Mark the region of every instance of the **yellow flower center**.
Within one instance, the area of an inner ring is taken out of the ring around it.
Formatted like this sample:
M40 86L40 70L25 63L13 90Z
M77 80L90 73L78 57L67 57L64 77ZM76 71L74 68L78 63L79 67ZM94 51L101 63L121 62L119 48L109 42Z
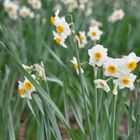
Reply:
M33 89L32 88L32 86L31 82L26 82L25 84L25 88L29 90Z
M92 32L92 36L96 37L95 36L98 34L96 32Z
M103 89L105 86L103 82L100 82L100 85Z
M19 91L20 94L23 95L27 92L26 91L24 88L20 88Z
M108 66L107 71L111 74L115 74L116 72L116 67L117 66L112 65Z
M84 36L80 36L79 38L81 42L86 38Z
M58 25L56 29L58 33L62 34L64 31L64 27L62 25Z
M96 52L95 54L94 52L94 57L96 61L98 61L103 57L102 53L98 52Z
M54 24L55 22L55 17L51 17L51 23Z
M39 78L40 77L43 77L43 72L40 70L38 73Z
M122 82L124 85L128 85L130 81L128 78L124 78L123 77Z
M60 39L62 38L57 37L56 39L55 37L55 42L58 44L60 44L62 40Z
M129 63L128 64L127 66L130 71L132 71L136 69L137 65L138 64L134 61Z
M120 13L118 11L116 14L116 17L120 18L118 17L120 17Z
M74 64L74 69L77 70L78 68L78 64Z

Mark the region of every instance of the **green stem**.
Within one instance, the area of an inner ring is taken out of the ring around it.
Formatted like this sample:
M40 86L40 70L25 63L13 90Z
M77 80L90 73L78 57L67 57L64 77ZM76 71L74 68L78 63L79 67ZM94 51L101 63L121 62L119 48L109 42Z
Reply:
M115 94L113 97L113 110L112 114L113 112L112 116L112 120L111 125L112 123L111 128L112 132L112 136L111 140L115 140L115 132L116 122L115 124L116 118L116 110L117 96Z
M87 120L90 133L90 140L93 140L93 138L91 126L90 119L88 113L88 108L86 100L86 93L84 87L83 79L80 67L80 61L79 54L78 45L76 41L76 53L78 64L79 73L81 85L83 96L84 105L85 109L86 115Z
M95 140L98 140L98 110L97 105L98 101L97 94L97 89L95 86ZM94 67L94 79L97 79L97 67Z

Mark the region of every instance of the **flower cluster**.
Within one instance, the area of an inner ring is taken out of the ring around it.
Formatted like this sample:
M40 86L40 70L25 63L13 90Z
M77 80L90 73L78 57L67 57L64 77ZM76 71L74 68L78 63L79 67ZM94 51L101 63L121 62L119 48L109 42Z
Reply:
M137 64L140 60L140 58L136 56L137 55L133 52L128 55L129 56L124 56L121 58L117 58L115 59L107 56L107 52L108 50L101 45L97 44L98 45L93 46L93 48L88 50L88 53L90 57L89 62L89 64L93 66L94 67L99 67L103 66L104 71L104 75L108 77L108 76L112 78L113 79L113 83L118 87L120 88L118 89L128 88L132 90L134 89L134 82L136 78L136 74L135 76L132 72L137 68ZM105 90L106 92L110 91L110 90L105 80L99 79L97 80L95 80L94 83L96 84L97 88L101 88Z
M18 81L18 88L19 94L21 95L21 99L22 98L32 99L31 94L33 92L37 90L35 88L30 81L25 77L25 78L24 82ZM35 79L35 75L31 75L34 79Z
M45 65L41 62L40 64L36 64L29 66L22 64L23 68L30 74L31 74L32 77L38 82L40 80L46 80L46 76L44 66ZM32 99L31 94L33 92L37 90L35 88L30 81L25 77L25 78L24 82L22 82L18 81L18 89L21 96L21 98L23 98Z
M125 14L123 10L121 9L117 10L116 10L108 17L108 21L113 23L119 20L122 20L123 19Z
M28 73L33 74L35 75L37 80L46 80L46 77L45 70L43 62L42 61L39 65L38 63L30 66L24 65L25 64L22 65L23 67Z
M55 13L55 17L51 17L51 23L56 27L56 31L53 31L54 39L56 43L61 45L62 47L67 48L66 44L65 43L66 38L70 35L71 35L71 31L69 25L66 21L65 17L60 17L58 16L59 12L59 10Z
M17 20L18 15L18 11L19 7L18 4L13 2L9 0L5 0L4 2L4 6L5 10L8 14L10 18L15 20L16 18Z
M23 18L29 17L30 18L34 18L35 14L34 13L31 9L24 5L20 7L20 3L18 1L18 3L14 1L9 0L5 0L4 3L4 8L5 10L8 14L10 18L15 20L20 16ZM42 5L40 0L28 0L28 2L32 7L33 10L37 10L41 8L41 4Z

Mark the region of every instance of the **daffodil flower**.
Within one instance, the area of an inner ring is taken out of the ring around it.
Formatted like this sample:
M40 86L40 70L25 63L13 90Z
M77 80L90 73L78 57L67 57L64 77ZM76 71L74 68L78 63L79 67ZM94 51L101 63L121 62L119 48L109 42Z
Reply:
M87 38L85 34L85 31L79 31L79 35L80 45L79 47L81 48L85 47L85 46L87 43Z
M56 32L53 31L54 38L55 42L65 48L67 48L67 45L65 43L65 38L61 36L61 35Z
M87 35L91 38L91 40L95 41L100 40L100 38L103 32L96 26L91 26L89 29L89 31Z
M105 60L107 61L104 63L104 72L105 76L118 77L119 71L120 73L119 64L121 63L121 59L114 59L109 57Z
M123 19L125 14L123 10L121 9L117 10L113 10L115 11L108 17L108 21L113 23L119 20L122 20Z
M106 81L101 79L96 79L98 80L94 80L94 82L96 86L96 88L98 88L102 89L107 92L111 91L110 90L110 89Z
M130 53L128 56L124 56L122 66L123 64L123 69L125 69L125 70L130 72L134 71L137 67L137 63L140 61L140 57L137 57L135 53L134 52Z
M89 62L89 64L93 66L98 65L96 66L101 66L105 63L107 56L107 49L105 48L101 45L97 44L98 45L93 46L93 48L88 50L88 53L90 57Z
M25 77L25 78L24 82L22 82L18 81L18 88L19 94L21 95L21 99L22 98L32 99L31 94L33 92L37 90L35 88L30 81ZM35 77L36 76L32 75L31 76L35 79Z
M119 77L117 77L119 78L114 80L115 85L116 83L120 89L127 88L131 89L132 91L134 88L134 82L136 78L136 75L135 75L131 73L120 73Z
M74 58L69 62L72 62L75 70L77 74L79 74L78 63L76 57L72 57ZM84 71L80 66L81 73L84 73Z
M46 80L46 76L44 66L45 65L41 62L40 66L39 64L34 64L36 72L37 72L37 76L43 80Z

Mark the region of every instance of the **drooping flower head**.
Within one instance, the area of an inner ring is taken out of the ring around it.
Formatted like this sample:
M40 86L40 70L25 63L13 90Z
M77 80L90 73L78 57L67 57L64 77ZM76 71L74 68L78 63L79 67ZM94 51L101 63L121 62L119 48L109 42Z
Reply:
M96 88L98 88L102 89L107 92L111 91L110 90L110 89L106 81L101 79L96 79L98 80L94 80L94 82L96 86Z
M87 39L85 33L85 31L79 31L79 36L80 44L80 48L86 47L85 46L87 43Z
M35 70L37 73L38 78L43 79L41 80L46 80L46 77L45 70L43 62L40 63L42 64L34 64L35 68Z
M79 74L78 63L76 57L72 57L74 58L69 62L72 62L75 70L77 74ZM84 73L83 69L80 67L81 73Z

